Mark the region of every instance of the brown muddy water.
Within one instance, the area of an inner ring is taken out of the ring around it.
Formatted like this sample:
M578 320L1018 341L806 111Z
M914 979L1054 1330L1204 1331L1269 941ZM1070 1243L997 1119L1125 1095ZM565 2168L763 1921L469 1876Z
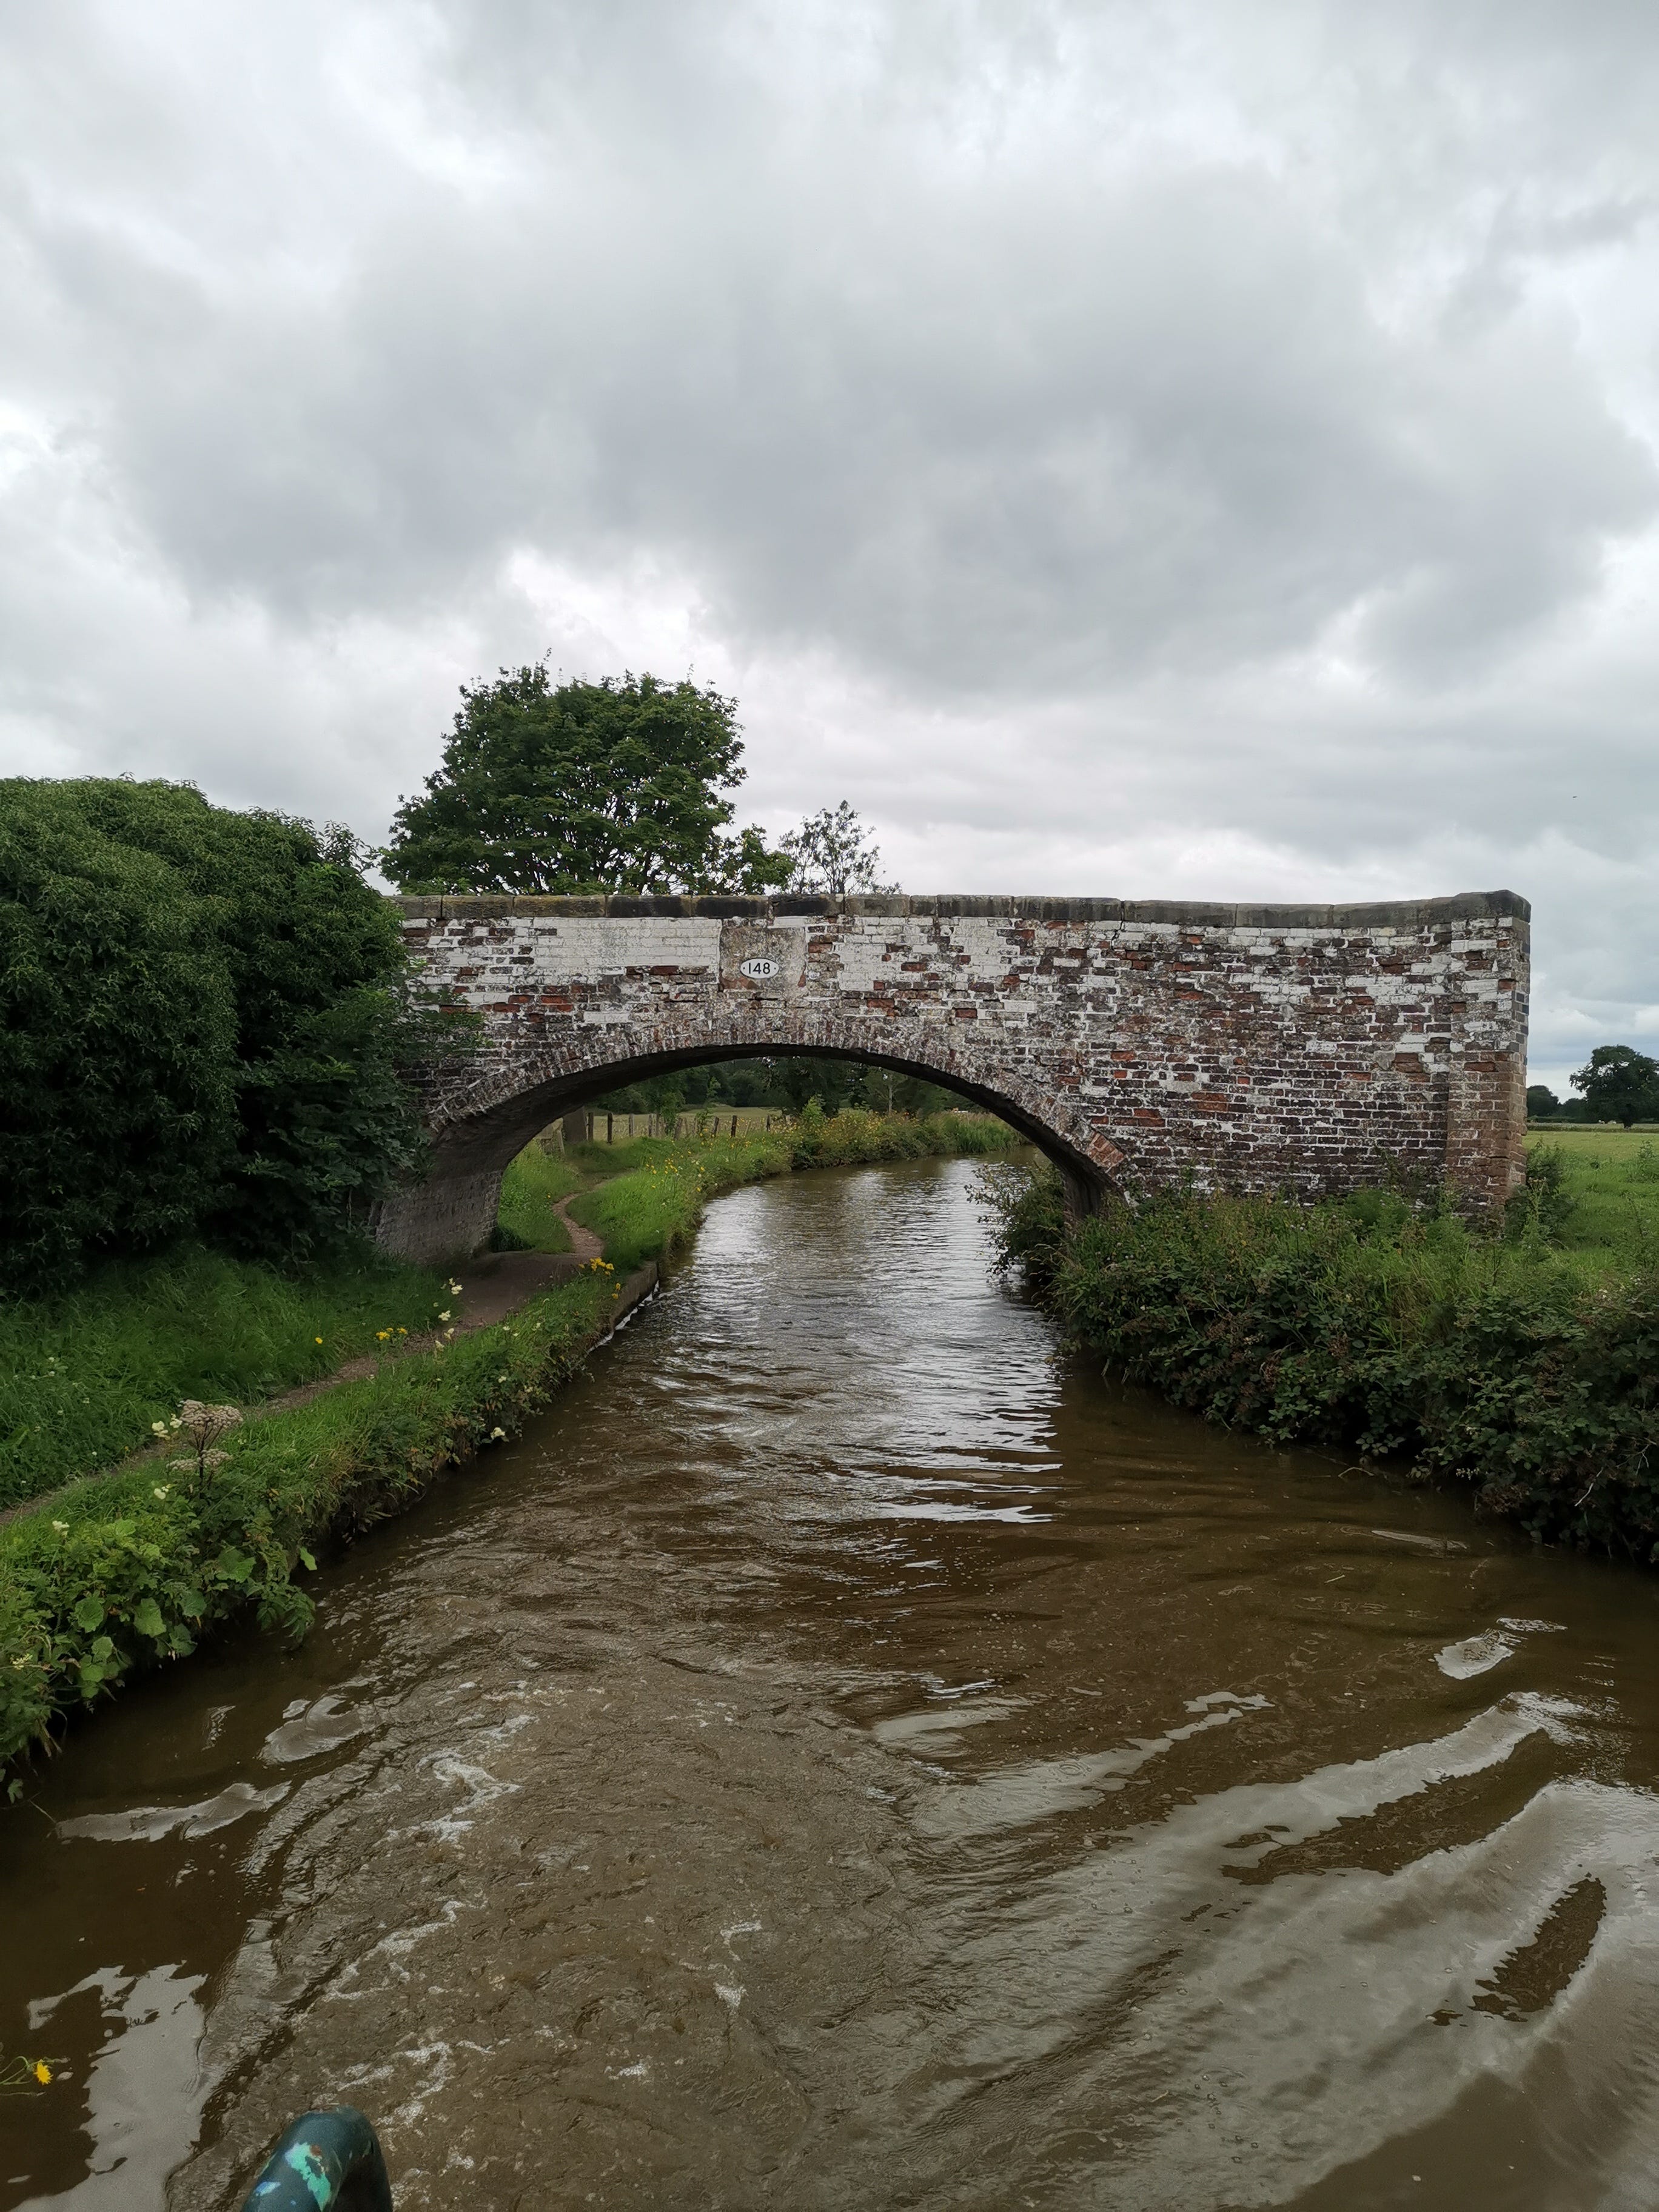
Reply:
M248 1640L176 1670L86 1726L0 1830L0 2042L61 2064L49 2092L0 2101L0 2205L147 2212L233 2206L272 2134L307 2103L349 2097L381 2127L400 2207L1181 2208L1627 2209L1659 2200L1659 1581L1532 1549L1463 1504L1227 1437L1061 1359L1042 1319L995 1287L965 1165L925 1164L765 1184L717 1205L679 1277L529 1433L325 1571L318 1630L295 1655Z

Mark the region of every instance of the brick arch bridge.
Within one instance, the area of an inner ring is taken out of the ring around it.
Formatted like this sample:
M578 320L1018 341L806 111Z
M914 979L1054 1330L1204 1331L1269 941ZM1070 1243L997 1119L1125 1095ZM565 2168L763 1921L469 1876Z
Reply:
M1020 898L405 898L398 901L409 947L430 984L449 987L484 1016L480 1058L431 1090L434 1168L427 1182L386 1201L377 1232L388 1250L434 1261L473 1250L489 1234L505 1164L550 1119L634 1080L717 1059L796 1053L852 1056L942 1082L1015 1124L1061 1166L1076 1205L1189 1176L1201 1187L1332 1193L1382 1181L1391 1165L1451 1183L1474 1204L1501 1203L1522 1174L1528 933L1527 902L1504 891L1405 903L1347 907L1271 907Z

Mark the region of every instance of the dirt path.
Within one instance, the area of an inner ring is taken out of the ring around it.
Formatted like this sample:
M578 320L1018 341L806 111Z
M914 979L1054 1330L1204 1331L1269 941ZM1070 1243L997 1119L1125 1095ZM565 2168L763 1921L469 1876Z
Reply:
M602 1255L603 1242L597 1235L571 1218L568 1210L574 1198L582 1193L572 1193L556 1203L552 1209L564 1225L571 1239L571 1256L581 1265Z

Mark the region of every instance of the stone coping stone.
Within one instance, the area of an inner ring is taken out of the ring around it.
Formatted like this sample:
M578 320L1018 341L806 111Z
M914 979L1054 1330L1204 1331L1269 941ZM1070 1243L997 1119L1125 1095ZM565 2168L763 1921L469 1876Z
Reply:
M1420 900L1351 904L1266 905L1173 901L1129 902L1103 898L929 896L817 897L432 896L390 897L408 921L490 921L518 918L777 920L788 918L968 919L1016 920L1058 924L1111 922L1226 929L1310 930L1420 930L1424 927L1510 917L1525 922L1530 916L1529 902L1510 890L1502 890Z

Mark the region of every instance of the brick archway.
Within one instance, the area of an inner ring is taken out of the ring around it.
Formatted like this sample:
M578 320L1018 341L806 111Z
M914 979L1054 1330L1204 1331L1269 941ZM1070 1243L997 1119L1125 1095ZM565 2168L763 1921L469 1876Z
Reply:
M1010 899L722 900L401 900L407 939L428 981L452 989L483 1013L487 1045L478 1062L432 1090L433 1174L426 1184L386 1202L379 1231L386 1248L438 1260L475 1248L493 1224L501 1170L525 1142L555 1115L641 1078L725 1058L803 1053L853 1057L928 1078L1003 1115L1058 1162L1082 1204L1111 1187L1192 1177L1202 1186L1328 1191L1377 1181L1391 1163L1454 1183L1474 1203L1501 1201L1522 1172L1528 908L1502 891L1390 907L1262 908Z

